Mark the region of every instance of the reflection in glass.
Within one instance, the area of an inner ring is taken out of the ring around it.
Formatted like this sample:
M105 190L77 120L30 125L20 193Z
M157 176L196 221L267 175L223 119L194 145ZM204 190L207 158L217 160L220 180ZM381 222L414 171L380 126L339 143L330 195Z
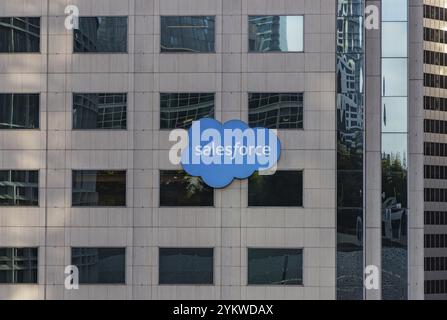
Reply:
M337 298L343 300L363 299L363 195L364 117L363 70L364 58L363 24L364 4L363 0L337 0L337 123L337 260Z
M249 93L249 127L260 127L274 129L303 129L303 93Z
M117 206L121 207L126 206L126 171L86 170L74 170L72 174L72 204L74 207L79 206L103 206L107 207Z
M160 206L166 206L171 207L182 206L186 207L191 206L214 206L214 189L206 185L200 177L194 177L189 175L183 171L172 171L162 170L160 173Z
M79 283L84 284L125 284L125 248L72 248L72 265L78 266L79 272Z
M39 202L39 177L39 171L11 170L0 170L0 206L38 206Z
M0 248L0 284L19 284L38 283L38 248Z
M337 189L337 200L340 207L350 208L363 207L363 171L343 170L338 170Z
M75 53L89 52L110 53L123 53L127 52L127 27L128 22L127 17L111 16L103 17L79 17L79 29L74 29L74 43L73 45Z
M127 116L126 112L127 108L127 95L124 93L75 93L73 96L73 129L126 129L126 122Z
M204 285L208 284L209 285L213 284L213 271L214 265L212 248L159 248L159 284L162 285L166 284L197 285L201 284Z
M303 249L254 249L248 248L248 285L303 285Z
M215 16L161 16L161 52L188 52L192 53L205 52L215 52Z
M403 133L407 132L407 97L383 97L382 100L382 132L389 133Z
M408 218L407 181L407 134L388 134L384 133L382 136L382 244L382 294L384 299L403 299L406 297L407 271L407 222Z
M40 17L2 17L0 20L0 53L13 53L34 52L36 53L40 51Z
M407 1L409 0L382 0L381 4L382 10L382 21L407 21Z
M304 45L304 20L303 16L249 16L249 52L299 52L303 51Z
M359 300L363 299L363 208L345 209L337 209L337 295L337 299L342 300Z
M160 129L187 129L191 126L192 122L204 118L214 118L215 102L215 93L160 93Z
M408 169L407 159L408 155L407 150L407 134L388 134L384 133L382 136L382 178L383 176L382 186L384 201L388 201L390 197L395 198L399 203L401 207L407 207L407 167Z
M393 96L397 96L401 97L403 96L407 96L407 58L383 58L382 61L382 95L388 97Z
M251 206L274 207L299 207L303 206L303 171L277 171L272 175L259 175L257 171L248 179L248 205Z
M382 22L382 57L403 57L407 56L407 46L408 48L407 39L407 22Z
M407 175L408 167L408 100L407 96L408 92L407 85L408 54L407 31L408 26L407 9L407 0L382 0L382 122L382 137L382 227L382 299L396 300L407 299L408 273L407 233L408 223L408 179ZM402 21L400 22L383 22L385 21Z
M0 129L39 129L39 111L40 99L39 94L0 94Z

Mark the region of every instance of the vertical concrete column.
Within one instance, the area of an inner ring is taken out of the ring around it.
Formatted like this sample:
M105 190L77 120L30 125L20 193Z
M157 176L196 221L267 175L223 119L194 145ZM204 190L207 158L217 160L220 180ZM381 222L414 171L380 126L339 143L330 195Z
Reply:
M364 238L365 254L365 267L372 265L381 270L381 159L381 31L376 29L365 29L365 119L365 174L365 234ZM370 300L377 300L381 298L381 293L380 289L365 289L365 299ZM366 0L365 7L372 5L378 8L380 13L381 1L372 1Z
M220 90L216 94L216 106L219 118L222 122L234 119L248 120L248 99L242 88L247 85L243 81L242 59L247 55L242 53L247 51L246 45L248 37L247 30L248 24L247 17L242 13L243 0L221 0L222 16L220 49L217 53L219 57L221 82ZM220 211L221 237L221 291L220 295L222 299L242 299L242 284L245 280L246 274L242 264L246 251L242 244L242 221L245 214L246 200L246 182L240 181L235 181L228 187L215 194L220 197L221 207Z
M48 1L49 7L41 24L49 29L42 33L42 37L47 39L48 43L47 50L47 76L46 105L47 135L46 184L43 190L46 194L46 210L45 249L46 253L44 261L46 265L45 272L46 299L63 299L65 295L64 285L64 269L67 264L67 245L65 235L67 221L69 216L71 184L70 172L70 165L67 161L67 151L70 147L69 144L71 132L71 83L70 78L72 43L72 32L64 28L65 13L64 15L65 4L63 1Z
M409 254L409 267L408 271L409 281L409 299L424 299L424 199L424 178L423 174L424 164L424 159L423 148L424 142L423 123L424 119L423 100L423 0L409 0L409 182L409 242L408 246Z

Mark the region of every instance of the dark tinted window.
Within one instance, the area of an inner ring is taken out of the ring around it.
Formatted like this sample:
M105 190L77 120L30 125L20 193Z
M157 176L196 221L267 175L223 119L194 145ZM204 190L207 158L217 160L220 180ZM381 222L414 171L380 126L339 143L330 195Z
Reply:
M39 94L0 94L0 129L35 129L39 128L39 107L40 103Z
M295 206L299 207L303 205L303 175L302 171L277 171L275 174L262 176L256 173L249 178L248 183L248 205L251 206Z
M0 248L0 283L7 283L11 284L18 283L38 283L38 248Z
M127 52L127 17L79 17L79 29L74 29L74 52L99 52L106 53Z
M170 129L181 128L186 129L190 127L192 122L204 118L214 118L214 110L215 104L214 93L160 93L160 129Z
M78 170L73 171L72 182L72 206L126 206L126 171L108 171L104 170L100 171L92 170Z
M447 111L447 98L434 97L428 96L424 96L424 109L427 110L446 111Z
M12 170L0 170L0 206L38 206L39 190L38 178L39 174L38 171Z
M447 279L444 279L440 280L425 280L424 283L424 290L425 294L443 294L447 293Z
M79 283L90 284L125 284L125 248L72 248L72 265L76 265L79 270Z
M0 52L5 53L40 52L40 17L6 17L4 18L0 18Z
M303 285L303 253L302 249L248 249L248 285Z
M249 16L249 51L254 52L298 52L303 51L304 35L303 16Z
M189 176L183 171L160 171L160 206L214 206L214 190L203 182L201 178Z
M214 52L215 48L215 16L161 16L161 52Z
M159 251L159 284L213 284L213 248L161 248Z
M127 112L127 95L124 93L77 93L73 95L73 129L126 129Z
M250 127L261 127L275 129L303 129L303 93L249 93L249 123Z

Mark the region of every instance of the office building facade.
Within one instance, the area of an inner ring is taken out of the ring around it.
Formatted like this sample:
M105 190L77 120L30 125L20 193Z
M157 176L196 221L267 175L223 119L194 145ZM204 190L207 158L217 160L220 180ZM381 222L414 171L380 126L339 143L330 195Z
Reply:
M13 2L0 0L0 299L420 299L424 299L424 210L443 211L424 202L424 151L424 96L423 13L423 0L94 0L18 0ZM198 177L189 176L168 159L173 142L168 139L172 129L188 129L194 119L213 118L222 122L239 118L253 127L277 128L282 150L277 172L269 177L257 174L221 189L210 188ZM80 13L77 29L67 30L65 7L74 4ZM73 265L79 270L79 289L66 288L66 267ZM364 16L365 8L376 10L379 28L371 28ZM378 276L372 288L363 286L367 275Z
M443 150L445 143L445 100L446 96L443 75L446 64L445 59L445 26L447 18L447 3L443 1L428 1L424 2L424 137L424 178L425 198L424 209L425 233L424 238L425 256L425 293L426 299L447 299L447 267L445 263L447 258L447 245L445 241L447 231L445 218L446 214L446 200L443 195L445 188L445 154Z

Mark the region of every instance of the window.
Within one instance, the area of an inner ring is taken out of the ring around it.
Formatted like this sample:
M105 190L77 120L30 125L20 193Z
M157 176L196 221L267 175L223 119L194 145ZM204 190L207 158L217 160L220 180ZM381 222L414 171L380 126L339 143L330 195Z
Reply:
M303 249L248 249L248 285L303 285Z
M382 58L382 77L383 75L382 83L383 97L407 97L407 80L408 58Z
M424 266L424 271L446 271L447 269L447 257L425 257Z
M214 189L206 185L200 177L193 177L187 174L183 171L164 171L160 171L160 206L182 206L186 207L191 206L214 206Z
M187 129L191 126L192 122L204 118L214 118L215 101L215 97L214 93L160 93L160 128L163 129L177 129L175 128Z
M196 53L203 52L203 53L215 51L215 16L161 16L161 52L183 52Z
M127 17L111 16L106 17L79 17L79 29L74 29L74 42L73 47L75 53L84 53L88 52L99 53L127 53Z
M249 178L248 183L248 206L261 206L270 207L274 206L283 207L301 207L303 204L303 171L277 171L275 174L262 176L256 173Z
M424 40L427 41L441 43L447 43L447 31L435 29L424 27Z
M447 53L437 52L432 51L424 50L424 63L427 64L435 65L440 66L447 66ZM440 99L446 99L444 98L437 98Z
M424 119L424 132L429 133L447 134L447 121L440 120Z
M125 248L72 248L72 265L76 265L79 270L79 283L84 284L125 284Z
M40 17L4 17L0 19L0 53L36 53L40 52Z
M426 96L424 96L424 109L427 110L432 110L443 111L443 112L447 111L447 99L445 98ZM446 60L447 62L447 57Z
M303 129L303 93L249 93L249 123L250 127L261 127L273 129Z
M162 285L166 284L187 285L213 285L213 248L159 248L159 284Z
M127 95L124 93L75 93L73 96L73 129L119 129L126 130L127 111Z
M427 18L436 20L440 20L447 21L447 9L445 8L432 6L428 5L424 5L424 17ZM391 0L387 0L389 1Z
M0 206L38 206L39 202L39 191L38 178L39 174L38 171L12 170L0 170Z
M447 157L447 144L442 143L426 142L424 144L424 153L426 156L430 156Z
M424 237L424 248L447 248L447 234L425 234Z
M39 109L40 101L39 94L0 94L0 129L39 129Z
M0 248L0 283L5 284L32 283L38 283L38 248Z
M249 16L249 52L302 52L304 49L304 16Z
M447 225L447 211L425 211L424 215L425 217L425 225Z
M126 171L91 170L74 170L72 176L72 204L74 207L81 206L97 206L114 207L112 206L122 207L126 206Z
M443 294L447 293L447 281L446 279L442 279L440 280L425 280L424 283L424 288L425 294Z
M407 21L408 19L407 14L407 10L403 10L402 8L407 8L407 0L383 0L383 6L387 10L383 10L382 13L383 17L382 18L383 21Z

